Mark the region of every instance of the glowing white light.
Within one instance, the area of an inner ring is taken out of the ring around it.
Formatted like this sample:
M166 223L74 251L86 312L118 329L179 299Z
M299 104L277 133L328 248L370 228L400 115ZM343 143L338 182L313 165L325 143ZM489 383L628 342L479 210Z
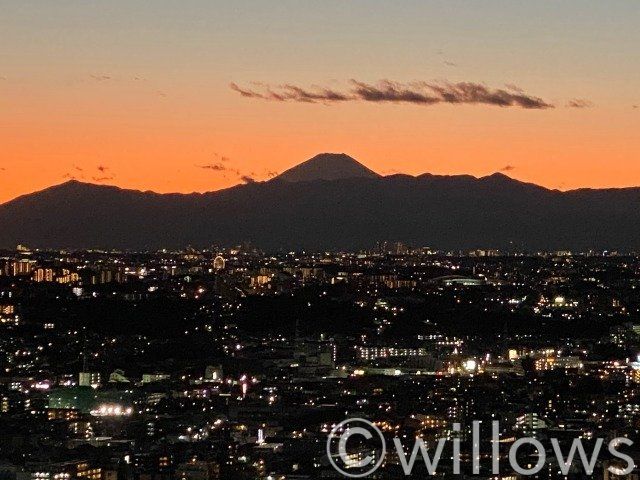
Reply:
M477 362L473 359L470 359L464 362L464 368L468 371L473 371L475 370L477 366Z

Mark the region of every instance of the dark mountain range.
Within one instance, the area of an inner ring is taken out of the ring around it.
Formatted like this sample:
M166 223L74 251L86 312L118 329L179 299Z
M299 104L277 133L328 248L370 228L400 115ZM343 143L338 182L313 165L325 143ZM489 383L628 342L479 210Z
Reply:
M416 177L406 175L378 176L349 157L321 155L320 159L339 171L338 179L326 180L328 172L309 161L267 182L258 182L202 194L156 194L72 181L21 197L0 206L0 247L11 247L21 242L34 247L91 247L137 249L168 247L230 245L247 240L265 249L350 249L372 247L378 241L399 241L418 246L427 245L445 249L491 248L539 250L570 249L576 250L601 249L640 250L640 188L557 191L517 181L501 174L484 177L423 175Z

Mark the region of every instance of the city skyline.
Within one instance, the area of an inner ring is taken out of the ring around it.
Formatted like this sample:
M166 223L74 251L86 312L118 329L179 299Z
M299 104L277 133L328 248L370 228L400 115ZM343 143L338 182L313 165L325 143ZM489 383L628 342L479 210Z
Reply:
M56 8L38 3L4 1L0 28L3 32L0 90L4 102L0 117L3 152L0 162L1 202L74 178L85 181L160 192L201 192L222 189L251 179L266 180L320 151L347 152L380 174L469 174L480 177L500 170L516 179L563 190L584 187L640 186L639 143L636 133L640 100L634 88L640 78L640 65L634 52L640 8L634 2L485 2L482 16L462 2L406 2L399 6L376 2L271 3L261 2L188 2L179 8L169 2L154 4L56 2Z

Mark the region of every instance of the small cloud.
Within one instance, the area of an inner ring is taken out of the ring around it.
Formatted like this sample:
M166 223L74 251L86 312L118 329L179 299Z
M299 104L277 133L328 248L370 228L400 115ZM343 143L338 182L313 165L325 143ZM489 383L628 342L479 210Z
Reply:
M76 180L76 177L70 173L66 173L61 177L64 179Z
M590 108L594 106L592 102L588 100L585 99L581 99L576 98L569 100L566 105L566 107L571 108L576 108L581 109L586 108Z
M258 92L248 89L244 89L239 86L235 83L231 83L230 82L229 87L233 90L239 93L241 96L249 98L255 98L266 99L266 97L262 94Z
M83 172L83 169L80 167L76 165L73 165L73 168L78 171L81 172Z
M499 170L499 171L504 172L506 172L514 170L516 167L512 165L506 165Z
M167 94L161 91L156 91L156 95L162 97L167 97Z
M4 167L0 167L0 171L6 171L6 168Z
M634 109L638 109L640 107L637 105L632 105L633 110Z
M109 75L98 75L92 74L91 77L93 79L100 82L112 80L112 77Z
M257 181L256 177L256 173L252 171L245 173L232 165L230 165L231 159L228 157L218 153L212 153L216 161L204 164L195 164L194 167L215 172L222 173L222 177L225 179L234 178L234 177L239 179L245 183L254 183ZM265 176L270 178L279 174L275 171L265 170L261 176Z
M114 175L107 175L106 173L110 168L106 166L102 165L97 165L96 169L99 173L99 174L91 177L91 179L95 182L101 182L111 180L115 179Z
M197 167L203 169L207 169L217 171L224 171L228 170L228 168L220 163L216 163L214 164L194 165Z
M447 66L456 67L457 67L457 64L453 62L445 60L443 63Z
M231 158L221 154L213 152L213 155L216 161L206 164L196 164L195 167L212 171L224 173L223 178L227 178L226 172L237 177L243 176L239 169L233 167L228 164L231 160Z
M224 172L223 178L227 179L226 173L230 173L240 178L242 175L238 169L225 165L221 162L216 162L214 163L198 165L195 165L195 167L207 170L218 172ZM222 161L228 161L228 158L224 157L218 157L226 159Z

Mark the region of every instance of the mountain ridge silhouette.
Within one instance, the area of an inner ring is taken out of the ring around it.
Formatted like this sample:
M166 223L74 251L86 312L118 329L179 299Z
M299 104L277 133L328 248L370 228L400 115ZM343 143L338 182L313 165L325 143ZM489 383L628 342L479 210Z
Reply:
M0 205L0 247L10 248L21 242L36 248L102 248L137 249L178 248L186 246L234 245L247 240L264 249L352 250L372 247L379 241L401 241L411 245L454 250L489 248L524 251L579 250L640 250L640 237L635 227L640 221L640 188L604 189L580 189L563 192L515 180L501 173L478 178L468 175L445 176L425 174L416 177L402 174L382 176L374 173L330 179L314 178L291 181L279 176L264 182L256 182L205 193L173 193L165 194L71 181L20 197Z

